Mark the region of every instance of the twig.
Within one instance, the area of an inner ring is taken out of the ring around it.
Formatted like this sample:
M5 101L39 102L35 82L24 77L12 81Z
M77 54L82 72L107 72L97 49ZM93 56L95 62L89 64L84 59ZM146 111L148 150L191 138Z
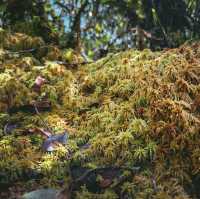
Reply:
M54 3L67 11L67 12L71 13L72 7L72 5L68 4L66 4L66 5L58 1L57 1Z
M46 127L49 132L52 133L53 131L47 124L43 118L42 117L38 110L38 109L35 104L33 104L35 111L38 116L42 122L44 126L45 127Z
M69 63L62 61L55 61L55 63L62 65L68 66L71 67L75 67L79 65L84 65L94 63L94 61L90 61L86 62L88 61L77 63Z
M9 51L5 54L17 54L30 53L35 51L39 49L46 48L47 48L51 45L43 45L45 46L41 46L37 48L27 49L28 50L14 51Z
M152 175L151 179L154 192L157 193L158 191L158 189L156 181L154 177Z

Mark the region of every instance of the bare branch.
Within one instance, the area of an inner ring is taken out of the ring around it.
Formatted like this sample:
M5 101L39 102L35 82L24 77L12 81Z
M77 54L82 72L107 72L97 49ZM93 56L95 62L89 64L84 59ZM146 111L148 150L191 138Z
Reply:
M58 1L56 1L55 4L59 6L69 13L71 12L72 5L68 4L64 4Z

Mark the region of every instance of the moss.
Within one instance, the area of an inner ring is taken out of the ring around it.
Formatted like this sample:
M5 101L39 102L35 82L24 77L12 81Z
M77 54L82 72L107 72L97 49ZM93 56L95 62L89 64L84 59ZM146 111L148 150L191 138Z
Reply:
M58 49L49 49L48 54L32 53L28 56L23 54L16 58L12 53L5 60L4 53L0 55L3 64L0 69L0 170L1 183L7 182L13 185L18 181L22 183L24 187L37 181L39 186L60 186L60 181L66 182L70 179L69 172L70 165L93 167L116 165L140 166L141 170L134 178L121 184L118 190L124 197L137 198L189 198L187 191L198 186L192 181L199 176L199 117L199 91L200 73L198 61L199 57L199 44L184 45L179 48L161 52L152 52L146 49L142 52L131 50L108 56L94 63L71 69L53 61L57 59L75 63L81 61L72 50L64 52ZM59 145L53 153L47 153L42 150L42 144L45 138L36 131L28 131L37 128L46 128L38 115L28 112L17 112L10 115L6 112L9 108L18 107L42 100L50 101L52 107L50 111L40 113L55 135L67 130L70 137L66 146ZM20 34L12 34L0 30L0 38L3 43L2 52L21 50L38 47L45 43L38 38L33 38ZM84 186L82 190L77 190L77 198L118 198L118 192L112 188L100 193L90 193ZM34 90L35 79L39 76L43 77L46 81L39 91ZM6 124L18 124L8 135L3 131ZM51 50L56 52L56 58L52 57ZM39 55L44 59L38 60ZM192 196L195 197L195 191Z

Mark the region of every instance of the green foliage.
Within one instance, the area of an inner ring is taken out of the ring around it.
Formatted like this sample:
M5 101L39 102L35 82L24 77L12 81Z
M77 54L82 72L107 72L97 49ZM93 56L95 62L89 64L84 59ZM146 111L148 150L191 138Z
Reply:
M0 25L15 32L25 33L34 36L39 36L49 43L58 44L61 46L75 49L80 52L83 50L91 57L96 57L96 52L100 49L115 51L122 49L137 47L137 41L139 36L133 31L137 26L144 30L145 34L141 37L144 42L144 46L153 49L162 49L166 47L178 46L188 40L194 40L199 39L199 22L200 18L199 11L200 9L198 0L160 1L144 1L140 0L134 1L92 0L79 0L75 1L71 0L67 2L62 0L47 1L35 0L21 0L9 1L3 0L0 4Z

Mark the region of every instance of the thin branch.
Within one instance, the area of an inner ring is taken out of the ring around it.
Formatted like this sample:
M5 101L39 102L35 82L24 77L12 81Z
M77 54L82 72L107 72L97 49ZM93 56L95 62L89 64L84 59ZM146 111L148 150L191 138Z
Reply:
M44 128L45 126L47 130L51 133L54 131L50 128L42 117L38 110L37 106L35 105L37 104L33 104L35 111L38 116L42 122L44 126Z
M167 42L167 45L170 46L171 46L171 42L166 31L159 18L157 12L154 0L152 3L153 3L153 7L155 11L156 16L158 23L158 24L160 27L166 42Z
M71 6L70 4L64 4L58 1L56 1L55 4L59 6L65 10L70 13L71 11L70 5Z
M66 66L71 67L75 67L80 65L84 65L94 63L94 61L86 61L78 63L69 63L62 61L55 61L55 63Z
M27 49L28 50L14 51L7 51L6 54L17 54L30 53L37 51L39 49L47 48L51 46L49 45L43 45L45 46L41 46L37 48Z

